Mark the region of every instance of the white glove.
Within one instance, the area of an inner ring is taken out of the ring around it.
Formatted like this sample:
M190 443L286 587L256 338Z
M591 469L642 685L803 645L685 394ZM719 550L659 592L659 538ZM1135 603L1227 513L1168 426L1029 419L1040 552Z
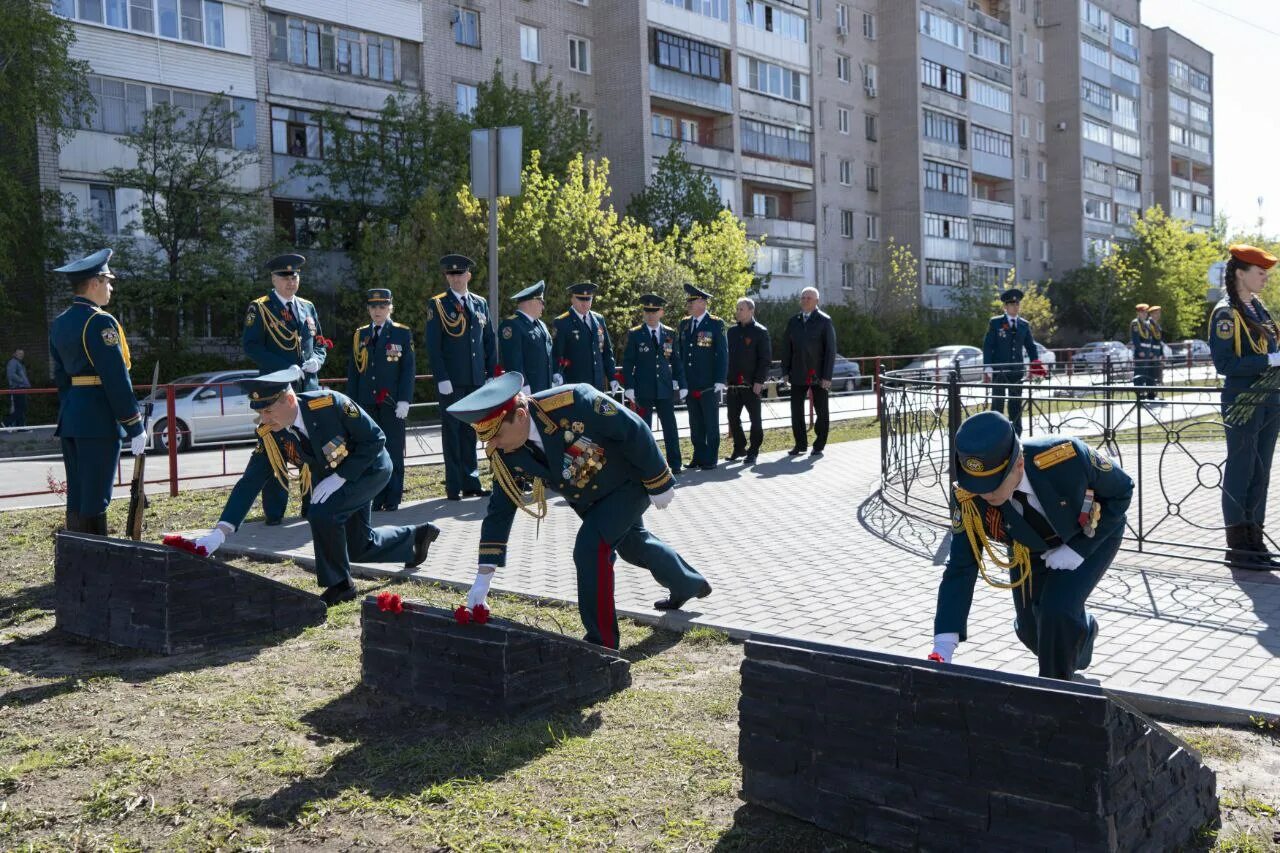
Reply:
M522 385L521 392L526 395L531 395L532 391L531 390L531 386L527 385Z
M1063 543L1045 552L1043 558L1047 567L1053 570L1072 571L1078 568L1083 562L1085 558Z
M204 547L206 555L212 555L225 541L226 535L222 527L217 526L206 534L196 539L194 543L198 548Z
M397 418L402 420L406 419L410 409L410 403L407 401L400 401L396 403L395 415Z
M323 503L341 488L345 482L344 478L335 473L329 475L322 480L312 489L311 498L311 504L319 504Z
M993 370L990 368L984 368L983 374L986 379L990 380L993 376Z
M625 399L634 403L636 398L634 389L627 388L624 393L624 399Z
M552 377L553 381L553 385L559 386L564 384L564 380L563 375L559 373L555 373Z
M935 634L932 653L941 657L944 663L951 663L953 658L954 652L959 642L959 637L957 632Z
M495 567L485 565L478 568L477 573L467 597L467 605L468 609L485 604L490 585L496 572Z
M1280 352L1267 354L1269 367L1276 367L1280 366Z
M717 393L722 393L726 391L727 387L725 383L715 383L713 387Z
M313 374L318 372L321 366L320 360L314 356L311 356L302 363L301 367L304 372Z
M145 430L130 439L130 452L135 457L143 455L145 452L148 436Z
M657 494L650 494L649 497L652 504L656 509L664 509L671 503L675 495L675 489L672 488Z
M615 379L611 381L610 387L613 392L619 392L623 390L623 387L619 381Z
M673 390L679 390L679 385L678 380L677 380L672 379L672 384Z
M688 394L688 390L680 387L679 392L679 397L681 401L684 401Z
M438 381L438 390L440 395L448 395L452 394L452 383L448 380Z

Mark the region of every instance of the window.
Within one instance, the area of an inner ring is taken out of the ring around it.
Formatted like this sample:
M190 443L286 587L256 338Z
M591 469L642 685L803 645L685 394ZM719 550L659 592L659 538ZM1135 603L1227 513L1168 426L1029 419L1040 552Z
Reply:
M540 53L539 40L540 30L536 27L525 25L520 25L520 55L523 60L536 63L540 62Z
M1012 113L1012 95L1011 90L989 83L980 78L971 76L969 80L969 97L971 101L1006 113Z
M478 86L462 83L455 83L455 111L460 115L471 116L476 108L478 96Z
M180 17L181 39L189 41L199 42L203 41L203 27L202 0L180 0Z
M699 144L701 139L698 121L689 119L681 119L679 123L680 133L680 138L685 141L695 144Z
M740 56L740 68L744 70L740 82L749 90L795 102L808 103L808 75L751 57Z
M849 262L841 262L841 285L842 289L850 290L854 287L856 280L856 264Z
M210 0L204 0L203 7L205 24L204 31L204 44L212 46L221 47L225 46L225 30L223 12L223 3Z
M157 10L159 13L159 35L168 38L184 40L216 47L225 47L225 32L223 4L217 0L54 0L52 7L56 14L69 18L137 32L152 33L157 31Z
M973 150L1008 158L1012 158L1012 135L977 125L970 125L970 143Z
M481 47L480 36L480 15L478 11L459 8L454 10L454 23L453 28L455 44L477 48Z
M969 191L968 182L968 169L934 161L924 160L924 167L925 189L947 193L967 196Z
M1043 159L1039 159L1037 162L1037 180L1043 183L1047 181L1047 162Z
M1035 41L1035 54L1037 63L1043 64L1044 60L1044 44L1043 40L1037 39Z
M965 46L965 35L966 29L964 25L923 7L920 11L920 32L929 37L963 50Z
M1021 176L1024 179L1030 179L1031 175L1030 164L1030 160L1028 156L1025 152L1026 148L1020 158Z
M1110 239L1106 237L1098 237L1086 235L1085 240L1085 256L1091 260L1106 257L1110 255L1114 247Z
M876 40L877 36L877 27L875 15L869 12L862 12L862 31L865 38L869 40Z
M851 182L852 165L850 160L841 158L839 161L838 168L838 177L839 183L846 186L850 186Z
M1208 75L1189 67L1189 81L1192 88L1206 94L1211 92L1210 80Z
M965 286L968 275L968 265L962 262L926 259L925 264L925 281L926 285L951 288Z
M1081 131L1083 138L1098 143L1109 146L1111 143L1111 130L1109 126L1084 118L1081 122Z
M877 214L866 214L865 219L865 238L869 241L879 241L879 218Z
M1043 222L1047 220L1047 200L1042 199L1038 201L1038 217L1039 221Z
M130 0L129 7L130 29L136 31L150 33L154 31L154 17L152 0Z
M863 74L863 84L865 93L870 97L876 97L878 90L878 68L875 64L867 63L862 66Z
M90 185L89 218L104 234L115 235L118 231L114 187L98 185Z
M663 115L654 112L651 116L651 131L653 135L670 139L675 139L675 121L672 117Z
M1040 243L1041 251L1041 261L1046 264L1050 262L1050 242L1046 239L1041 239Z
M1110 29L1110 14L1089 0L1084 0L1081 11L1082 13L1082 20L1096 28L1105 31Z
M137 133L141 130L147 108L147 90L145 86L115 79L93 76L88 77L89 94L96 107L92 115L87 117L83 128L117 134Z
M1112 122L1116 128L1130 131L1136 133L1138 129L1138 108L1136 100L1113 92L1113 107Z
M851 59L847 56L836 54L836 68L837 78L842 81L847 82L851 82Z
M1188 144L1189 131L1185 128L1175 123L1170 123L1169 128L1170 139L1171 143L1186 147Z
M965 123L957 117L926 109L923 112L923 134L925 138L936 140L960 147L966 147Z
M730 0L662 0L663 3L695 13L722 21L729 21Z
M278 106L271 106L272 124L272 152L301 158L320 159L324 156L323 136L318 118L309 112Z
M850 239L853 237L854 225L854 212L843 208L840 212L840 231L841 237Z
M590 74L590 42L586 39L570 36L568 40L570 69L586 74Z
M1169 75L1171 82L1186 87L1189 83L1190 67L1180 60L1174 58L1170 58L1169 63Z
M1136 193L1140 191L1140 175L1136 172L1120 168L1115 168L1115 184L1117 188L1130 191Z
M837 126L838 132L845 134L849 134L850 130L850 123L849 110L845 108L837 108Z
M741 142L743 154L803 164L811 164L811 134L805 131L774 125L752 120L743 119L741 123Z
M783 38L804 43L808 42L808 23L806 18L781 8L755 0L737 0L738 20L740 24L773 33Z
M805 276L805 251L801 249L793 249L765 246L759 253L757 257L757 270L762 273L771 272L776 275L795 276Z
M1110 67L1110 55L1106 48L1087 38L1081 38L1081 58L1105 69Z
M1189 112L1191 119L1208 124L1210 121L1210 109L1208 105L1195 101L1190 101L1189 106Z
M1135 48L1138 46L1137 33L1136 29L1133 25L1118 18L1113 19L1113 35L1116 41L1123 43Z
M1023 138L1028 138L1030 134L1030 127L1029 118L1025 115L1019 115L1019 135Z
M977 57L999 65L1008 66L1011 62L1009 43L976 29L972 29L970 33L970 53Z
M1020 199L1021 216L1023 220L1030 221L1031 219L1031 197L1023 195Z
M1140 83L1140 70L1138 65L1123 59L1117 56L1112 56L1111 61L1111 69L1114 74L1124 79L1136 84Z
M1111 200L1088 196L1086 196L1084 202L1084 216L1089 219L1105 222L1109 223L1113 221L1113 209Z
M756 192L752 194L752 214L754 217L776 219L779 217L779 198L775 195Z
M584 130L591 132L593 127L592 110L586 107L576 106L572 108L574 115ZM588 5L584 2L583 5Z
M1116 223L1124 227L1131 227L1134 220L1140 217L1141 211L1136 207L1115 203Z
M1112 93L1111 89L1087 78L1082 78L1081 84L1082 88L1082 100L1085 102L1104 110L1109 110L1113 109Z
M1169 107L1171 111L1187 114L1190 109L1190 101L1186 96L1170 91L1169 96Z
M835 22L838 33L846 33L849 28L849 21L848 8L847 4L841 3L835 4Z
M363 65L363 48L360 33L355 31L339 29L337 33L337 51L336 64L338 72L358 76L364 76Z
M1190 201L1191 195L1187 190L1175 188L1171 190L1172 201L1172 205L1175 209L1184 210L1190 208Z
M1193 132L1189 132L1189 144L1192 149L1204 153L1209 153L1210 149L1210 140L1208 136L1204 134Z
M1084 158L1084 178L1106 184L1110 184L1110 175L1111 165L1106 163L1089 158Z
M973 243L977 245L1010 249L1014 249L1014 233L1013 224L1007 221L974 217L972 224L973 232Z
M366 36L368 44L368 77L389 82L393 82L395 78L394 53L394 40L388 37Z
M965 97L965 75L961 72L927 59L921 59L921 81L924 86L944 91L962 98Z
M1045 103L1046 95L1046 89L1044 80L1040 79L1036 79L1035 83L1036 101L1039 103Z
M663 31L656 31L654 35L653 52L653 60L656 65L689 74L717 81L722 81L722 49L718 47L679 36Z
M400 42L392 37L343 29L331 25L273 12L268 14L269 59L318 70L390 82L402 81L415 82L419 79L420 48L415 42ZM398 69L396 59L397 47L400 55ZM455 38L459 26L455 18Z
M878 191L878 166L869 163L866 167L866 189L873 192Z
M867 114L864 119L865 133L865 138L869 141L878 141L878 120L876 115L872 114Z
M157 7L160 35L175 39L179 37L179 20L178 0L157 0Z
M1140 157L1141 152L1140 139L1136 136L1117 130L1113 132L1113 148L1117 151L1135 157Z
M1207 215L1212 215L1212 201L1209 197L1199 194L1193 194L1192 201L1192 212Z
M969 220L964 217L932 213L924 213L924 235L930 237L958 240L967 242L969 238Z
M1037 142L1041 143L1045 143L1045 122L1042 120L1037 120L1036 137Z

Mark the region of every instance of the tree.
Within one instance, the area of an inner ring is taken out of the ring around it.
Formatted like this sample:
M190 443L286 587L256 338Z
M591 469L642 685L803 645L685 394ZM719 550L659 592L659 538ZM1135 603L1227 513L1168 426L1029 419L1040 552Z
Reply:
M134 167L107 169L105 176L114 186L135 188L141 200L121 213L136 216L133 236L115 240L130 262L119 266L123 283L115 298L123 309L145 309L153 320L141 330L154 348L169 351L180 350L182 338L192 333L182 320L199 325L206 307L221 317L239 317L253 288L259 244L264 240L262 196L257 184L258 154L229 148L232 132L239 118L226 99L218 96L196 115L163 103L146 113L141 131L120 139L137 158ZM228 336L237 327L228 323Z
M997 315L1005 311L998 294L1015 287L1023 291L1020 314L1031 326L1035 340L1040 343L1047 345L1056 338L1058 331L1058 318L1053 304L1048 294L1049 283L1030 281L1018 286L1017 281L1016 269L1010 269L1003 283L998 286L988 305L991 315Z
M661 239L676 231L688 233L695 224L708 224L715 220L725 208L716 185L706 173L688 162L680 145L673 143L658 161L656 170L644 190L634 196L627 207L627 214L639 223L649 226Z
M0 136L5 141L0 147L0 280L11 281L17 273L40 277L50 235L45 218L47 204L39 189L37 169L38 146L42 140L57 149L74 128L75 120L88 109L87 63L69 58L68 49L74 38L73 28L66 20L51 13L48 2L9 2L0 4Z
M1048 295L1060 322L1076 329L1091 338L1113 338L1119 334L1122 326L1128 322L1131 312L1123 295L1124 284L1131 275L1123 259L1114 253L1071 271L1059 279L1048 284Z

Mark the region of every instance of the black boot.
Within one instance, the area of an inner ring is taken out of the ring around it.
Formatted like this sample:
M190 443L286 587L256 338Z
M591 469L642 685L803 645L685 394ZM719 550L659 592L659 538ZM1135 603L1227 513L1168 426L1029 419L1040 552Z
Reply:
M91 523L92 528L89 532L105 537L109 535L108 524L108 517L106 513L102 513L92 517Z
M1259 556L1251 550L1251 525L1247 524L1230 525L1225 530L1227 545L1225 564L1232 569L1255 571L1265 571L1269 568L1263 564Z
M68 510L66 513L66 519L64 528L65 532L80 532L81 519L78 513Z
M1262 568L1269 570L1280 570L1280 561L1269 551L1264 534L1263 528L1257 524L1250 524L1249 529L1249 548L1255 556L1254 560Z

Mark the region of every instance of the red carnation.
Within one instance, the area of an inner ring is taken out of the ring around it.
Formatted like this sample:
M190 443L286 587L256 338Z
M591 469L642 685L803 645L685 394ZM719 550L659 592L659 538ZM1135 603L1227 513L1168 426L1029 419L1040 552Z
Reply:
M197 545L194 541L182 536L178 534L166 534L162 541L164 545L172 547L179 550L201 556L208 556L208 550L203 546Z
M939 653L935 652L931 652L928 656L928 660L940 663L945 663L945 661Z
M741 385L744 384L744 376L743 374L739 374L737 378L737 384Z
M701 390L696 389L691 392L691 396L695 399L699 399L702 395Z
M561 367L568 367L571 363L569 359L565 357L561 357L558 362Z
M614 375L615 380L621 383L623 380L623 373L621 370L617 370Z
M454 612L455 621L460 625L467 625L471 620L471 613L465 605L460 605Z
M323 336L317 336L315 340L316 344L327 348L331 348L335 345L332 340Z
M478 604L472 609L471 614L472 621L478 625L486 624L490 618L490 611L484 604Z
M493 375L495 378L502 375L506 372L504 368L500 364L495 366Z
M400 596L396 594L385 591L378 594L376 598L376 602L380 611L396 614L403 612L403 602Z
M386 400L389 395L389 391L386 389L379 389L375 395L375 405L381 405Z
M636 413L641 417L647 417L648 411L647 409L637 406L635 408Z

